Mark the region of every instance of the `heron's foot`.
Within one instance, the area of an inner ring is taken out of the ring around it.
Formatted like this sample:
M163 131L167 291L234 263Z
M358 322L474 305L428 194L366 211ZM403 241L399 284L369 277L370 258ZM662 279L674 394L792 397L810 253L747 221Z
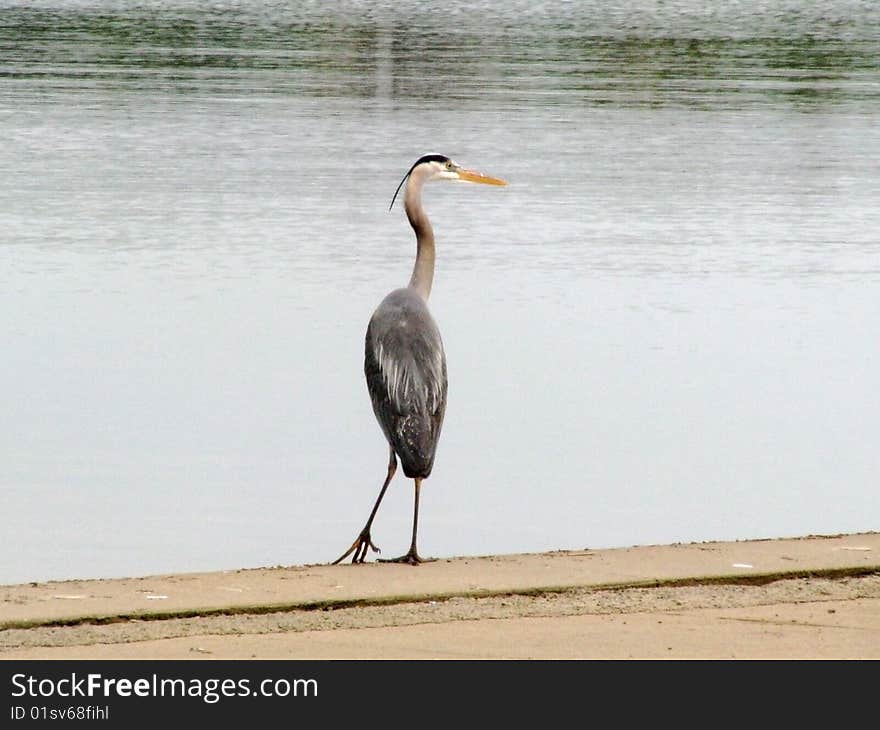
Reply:
M351 546L345 553L332 563L334 565L339 563L346 559L349 555L352 555L352 564L359 564L364 563L369 549L376 553L382 552L371 540L370 530L365 528Z
M423 563L436 561L436 558L424 558L419 555L416 550L412 549L406 554L395 558L387 559L378 559L378 562L387 563L406 563L414 566Z

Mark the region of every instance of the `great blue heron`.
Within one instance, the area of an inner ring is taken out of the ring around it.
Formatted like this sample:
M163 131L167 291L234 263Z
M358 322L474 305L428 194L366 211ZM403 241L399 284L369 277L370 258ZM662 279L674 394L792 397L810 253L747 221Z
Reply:
M435 180L449 180L506 186L506 181L463 168L445 155L429 154L418 159L400 182L392 200L390 209L405 182L404 209L416 236L417 253L409 286L391 291L382 301L369 321L365 341L365 376L375 415L390 447L390 455L385 480L364 528L346 552L332 564L338 563L352 554L352 563L363 563L369 550L380 552L371 539L371 526L387 488L396 471L399 457L405 476L414 479L415 489L412 538L409 550L405 555L383 562L404 562L415 565L425 561L417 552L417 530L421 482L431 473L446 406L447 392L447 368L440 332L426 304L432 287L435 262L435 244L433 230L421 203L421 193L424 182Z

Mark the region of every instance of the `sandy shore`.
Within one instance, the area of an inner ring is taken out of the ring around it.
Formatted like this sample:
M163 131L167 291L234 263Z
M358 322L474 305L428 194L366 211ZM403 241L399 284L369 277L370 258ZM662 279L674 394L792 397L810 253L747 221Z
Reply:
M314 565L107 580L85 580L0 586L0 658L694 658L880 658L880 533L753 541L701 543L447 559L414 567L394 564Z

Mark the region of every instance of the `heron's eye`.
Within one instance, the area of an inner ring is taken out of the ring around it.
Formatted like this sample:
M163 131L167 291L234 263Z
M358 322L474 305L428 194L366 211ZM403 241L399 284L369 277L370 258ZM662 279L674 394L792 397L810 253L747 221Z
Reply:
M453 168L453 164L451 161L447 161L445 164L446 169L448 170L452 170Z

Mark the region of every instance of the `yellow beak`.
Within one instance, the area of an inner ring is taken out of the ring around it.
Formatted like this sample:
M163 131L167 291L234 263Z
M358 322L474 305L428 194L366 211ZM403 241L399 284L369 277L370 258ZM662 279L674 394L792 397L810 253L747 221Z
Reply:
M488 176L476 171L464 169L459 169L458 173L460 181L500 186L506 186L507 182L502 179Z

